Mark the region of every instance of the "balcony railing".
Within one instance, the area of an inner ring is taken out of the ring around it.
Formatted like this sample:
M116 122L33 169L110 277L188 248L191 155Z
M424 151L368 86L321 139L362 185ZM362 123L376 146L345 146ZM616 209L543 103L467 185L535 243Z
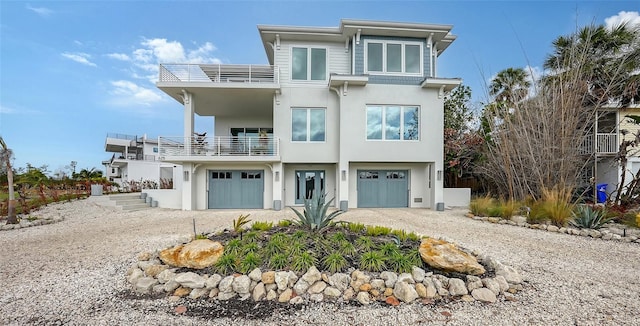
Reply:
M279 138L270 136L266 137L245 137L223 136L217 136L215 137L159 137L159 151L161 160L171 156L232 157L250 157L279 156Z
M279 84L279 70L277 66L261 65L199 64L161 64L159 71L159 82L202 82L225 83L248 83L252 84L259 83L266 83Z
M599 154L613 154L617 153L619 148L618 135L615 133L597 133L595 136L591 135L585 138L582 148L582 152L585 154L589 154L595 152ZM595 145L594 142L594 137L595 139Z

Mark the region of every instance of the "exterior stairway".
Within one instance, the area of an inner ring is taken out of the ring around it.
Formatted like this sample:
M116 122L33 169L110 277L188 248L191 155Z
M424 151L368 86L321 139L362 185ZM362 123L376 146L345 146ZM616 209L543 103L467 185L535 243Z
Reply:
M108 203L106 202L104 203L108 205L112 205L121 209L122 210L131 211L138 210L151 209L150 204L145 202L145 200L140 198L140 193L128 193L126 194L114 194L106 196L102 196L108 198Z

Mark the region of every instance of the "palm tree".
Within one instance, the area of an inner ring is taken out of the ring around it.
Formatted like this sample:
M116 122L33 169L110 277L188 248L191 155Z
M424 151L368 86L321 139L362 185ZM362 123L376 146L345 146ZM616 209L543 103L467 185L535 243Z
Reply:
M17 224L18 222L16 214L16 203L15 196L14 192L13 171L11 164L11 159L13 154L11 149L8 148L5 142L0 135L0 164L5 165L7 170L8 188L8 215L7 224Z
M529 75L525 69L521 68L507 68L507 69L500 71L492 80L489 86L489 91L490 95L494 96L497 102L503 102L510 106L523 100L527 97L531 83L528 79Z
M593 25L584 27L569 36L561 36L553 41L554 52L545 60L544 67L555 72L555 76L579 69L589 90L586 104L600 103L608 99L619 99L621 105L625 105L634 100L640 100L640 75L636 74L640 66L640 29L623 23L610 29L602 25L597 26Z

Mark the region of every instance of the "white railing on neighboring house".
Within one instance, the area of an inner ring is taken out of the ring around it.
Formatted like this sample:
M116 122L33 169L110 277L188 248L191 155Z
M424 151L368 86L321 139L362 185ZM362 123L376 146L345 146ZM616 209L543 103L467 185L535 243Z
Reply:
M223 136L216 136L214 137L159 137L159 149L160 157L165 159L171 156L194 156L231 157L236 156L240 157L255 156L279 156L279 138L270 136L266 137L245 137Z
M225 83L268 83L279 84L279 70L277 66L265 65L244 65L222 64L160 64L159 73L159 82L202 82Z
M589 154L594 152L600 154L613 154L617 153L619 148L618 137L617 133L597 133L595 136L591 135L585 138L582 147L582 152L585 154ZM595 138L595 144L593 143Z

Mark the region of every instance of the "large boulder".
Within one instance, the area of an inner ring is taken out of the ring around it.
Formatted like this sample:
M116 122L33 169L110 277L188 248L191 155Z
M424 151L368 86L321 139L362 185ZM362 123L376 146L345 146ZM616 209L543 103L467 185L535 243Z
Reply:
M210 239L198 239L186 244L177 246L160 251L159 257L165 264L177 267L184 267L196 269L202 269L214 265L223 253L224 248L221 243L209 240Z
M427 238L422 241L419 250L422 260L430 266L437 269L450 272L456 272L474 275L481 275L485 273L484 267L478 263L475 257L457 248L454 244L441 240Z

